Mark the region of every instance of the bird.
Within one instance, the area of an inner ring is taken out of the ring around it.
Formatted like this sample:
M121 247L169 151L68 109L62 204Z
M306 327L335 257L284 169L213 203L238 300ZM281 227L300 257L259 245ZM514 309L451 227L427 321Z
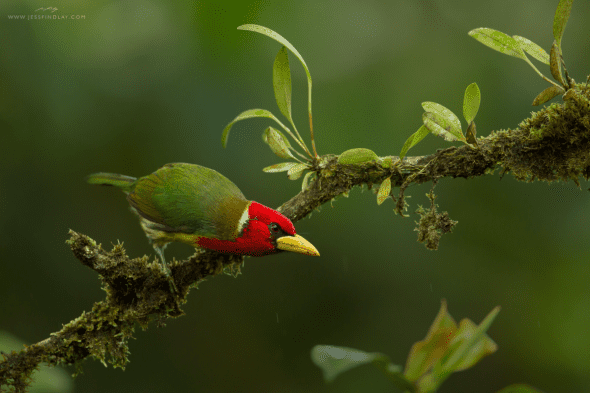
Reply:
M291 220L279 212L257 202L247 200L237 186L227 178L215 170L194 164L184 163L171 163L163 166L151 174L143 177L137 178L119 174L99 172L89 175L86 180L91 184L113 186L120 188L127 196L131 211L139 217L140 224L148 239L161 260L166 275L170 277L170 272L164 257L164 249L171 242L185 243L199 249L207 249L225 253L258 257L288 251L319 257L319 252L312 244L297 233Z

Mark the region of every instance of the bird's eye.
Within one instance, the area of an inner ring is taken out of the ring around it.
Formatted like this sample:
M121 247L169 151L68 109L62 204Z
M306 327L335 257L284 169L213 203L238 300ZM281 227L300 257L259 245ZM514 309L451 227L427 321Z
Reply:
M271 223L270 225L270 229L274 232L276 233L279 232L279 228L280 228L278 224L276 223Z

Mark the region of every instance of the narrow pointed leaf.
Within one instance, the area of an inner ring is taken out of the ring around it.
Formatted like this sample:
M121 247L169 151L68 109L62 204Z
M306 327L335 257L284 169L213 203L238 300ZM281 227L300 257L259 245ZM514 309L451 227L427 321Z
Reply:
M239 30L245 30L259 33L267 36L271 38L280 43L290 50L300 61L304 68L307 76L308 84L308 108L309 114L311 117L311 103L312 81L310 73L308 68L304 60L300 54L295 47L279 34L272 30L263 26L252 24L246 24L238 27Z
M476 346L481 345L481 340L490 339L485 334L491 325L491 324L500 311L500 307L495 307L474 330L470 333L465 335L460 345L442 365L442 369L445 373L449 373L460 370L463 365L462 362L469 360L468 356L472 350L477 349Z
M461 360L455 367L453 371L462 371L467 369L478 363L482 358L495 352L498 348L497 344L486 335L484 333L480 340L475 341L471 347L466 351ZM476 333L477 326L469 319L462 320L453 340L455 342L462 342L466 340Z
M426 112L431 112L437 115L444 120L444 125L440 124L444 128L451 127L448 131L452 134L458 139L464 139L462 132L461 124L459 119L452 111L440 104L432 102L423 102L422 105Z
M560 94L564 94L565 90L561 87L556 86L552 85L541 92L534 100L532 104L534 106L542 105L543 104Z
M430 370L433 365L444 355L448 348L450 340L457 330L457 324L447 310L447 305L445 299L441 303L441 307L430 328L424 340L414 343L411 348L406 364L404 374L408 380L415 381L419 379Z
M480 91L477 84L474 82L467 87L465 91L464 97L463 108L463 115L468 125L473 121L477 114L480 105L481 99Z
M378 158L377 154L372 151L372 150L364 148L354 148L356 149L351 149L344 152L340 155L337 162L340 164L361 164L363 163L377 160Z
M281 112L286 118L292 122L291 105L292 88L291 85L291 76L287 49L284 45L279 51L275 59L273 67L273 84L276 101Z
M292 154L289 149L291 147L288 141L281 132L269 126L264 132L263 137L265 141L269 146L274 153L281 158L287 159L294 158Z
M573 1L574 0L560 0L554 17L553 28L553 34L558 46L561 47L561 41L565 27L569 18Z
M527 38L516 35L512 36L519 44L522 49L536 59L541 62L549 65L549 55L545 50L535 43L527 39Z
M524 53L519 44L515 39L499 31L489 28L479 28L471 30L468 34L483 44L493 49L505 54L519 58L524 59L525 57Z
M299 164L295 162L285 162L287 163L282 163L273 165L263 168L263 171L269 173L274 173L287 171L294 167L295 166Z
M421 141L424 137L430 133L430 130L423 124L419 129L408 138L404 144L400 153L400 161L404 158L407 152L410 148L414 146Z
M389 177L383 181L380 186L377 195L377 201L378 205L380 205L389 197L391 190L391 177Z
M288 170L287 174L289 179L292 180L296 180L301 177L303 173L308 167L308 165L299 163L295 165Z
M467 130L466 133L466 140L469 144L478 145L476 137L476 126L474 121L472 121L469 125Z
M555 40L550 51L550 70L553 78L563 86L566 86L562 75L561 68L561 57L560 50L559 46Z
M222 136L222 145L225 149L229 133L234 124L239 121L251 118L263 117L272 119L276 121L280 126L287 130L289 129L281 123L272 113L266 110L262 109L252 109L244 111L240 114L231 122L227 125L223 131Z

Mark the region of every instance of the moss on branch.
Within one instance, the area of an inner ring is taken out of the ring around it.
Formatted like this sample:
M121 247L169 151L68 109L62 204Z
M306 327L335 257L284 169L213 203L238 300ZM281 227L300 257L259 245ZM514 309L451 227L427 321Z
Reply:
M590 88L586 85L578 85L566 92L563 104L553 104L541 110L522 122L517 129L493 132L487 137L478 139L479 148L468 145L443 149L429 156L409 157L391 166L384 166L376 161L359 164L339 164L335 155L324 156L312 167L317 174L316 180L305 190L277 209L295 222L306 216L316 208L338 196L349 192L354 186L378 184L390 176L392 186L400 187L396 211L401 212L404 206L404 193L409 184L418 184L446 177L470 178L491 173L500 167L503 173L511 171L517 180L567 181L571 179L577 184L580 176L587 180L590 176ZM183 314L177 305L184 303L190 289L208 276L230 271L238 272L244 258L210 251L199 252L187 260L170 262L171 273L179 292L179 300L170 293L168 280L158 263L150 263L148 257L129 259L120 243L108 252L87 236L71 231L68 242L77 260L99 273L106 295L105 300L95 303L91 311L84 313L45 340L9 354L2 354L4 359L0 363L0 386L10 386L13 391L20 392L26 391L32 371L44 362L50 365L71 364L78 366L89 356L123 369L128 362L128 341L137 322L144 330L154 320L161 326L168 317L177 317ZM434 195L431 191L432 209L425 216L421 233L426 243L433 241L423 234L449 232L454 222L444 215L437 215L434 209Z

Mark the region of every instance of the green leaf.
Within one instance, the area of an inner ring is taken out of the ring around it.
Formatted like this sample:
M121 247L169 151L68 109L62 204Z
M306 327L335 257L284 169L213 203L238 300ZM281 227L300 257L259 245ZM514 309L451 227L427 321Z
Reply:
M309 172L304 176L302 184L302 191L304 191L309 187L309 183L311 176L315 174L315 172Z
M426 112L422 114L422 119L425 126L435 135L442 137L447 141L455 141L459 139L455 135L450 132L451 128L448 122L439 115L435 113L430 112Z
M289 141L281 131L274 128L272 127L268 127L271 128L272 128L275 132L279 134L282 139L287 146L288 148L292 149L292 147ZM264 132L263 130L262 138L264 143L269 144L269 132L267 128Z
M513 35L513 37L519 44L522 49L536 59L541 62L549 65L549 55L545 50L535 43L523 37L517 35Z
M376 153L369 149L363 148L354 148L356 149L351 149L344 152L340 155L337 162L340 164L361 164L366 162L375 161L379 158Z
M400 153L400 161L404 158L408 150L412 147L419 143L424 137L430 133L430 131L424 124L419 129L408 138L404 144Z
M311 355L312 361L322 370L325 382L331 382L340 374L353 368L367 364L372 364L379 369L401 390L406 391L415 392L415 388L413 384L406 379L401 372L401 367L392 364L388 356L380 353L371 353L351 348L325 345L317 345L312 348Z
M295 158L291 153L289 149L291 145L281 132L269 126L263 133L263 139L269 146L274 153L281 158L288 159L292 158L295 159Z
M275 59L273 67L273 84L276 101L281 113L292 123L291 104L292 89L291 86L291 76L287 49L284 45L279 51Z
M447 303L443 299L440 309L424 339L413 344L407 359L404 375L409 381L416 381L424 376L441 357L447 351L450 341L457 329L457 324L447 310Z
M461 321L459 328L446 309L446 302L443 300L440 310L425 339L416 343L412 346L404 374L408 380L417 382L419 392L435 392L445 380L454 372L463 370L472 366L484 356L494 352L498 347L485 333L499 312L499 307L494 308L478 327L468 319Z
M543 104L560 94L564 94L566 90L561 87L556 86L552 85L541 92L534 100L532 104L534 106L542 105Z
M541 393L543 392L529 385L525 384L514 384L500 390L496 393Z
M463 320L450 346L456 343L460 343L456 349L451 352L450 356L445 356L446 361L443 361L441 371L445 374L466 369L478 362L480 358L497 350L497 345L485 334L500 311L500 307L496 306L476 328L474 323L466 319Z
M423 102L422 105L425 111L433 113L439 116L438 120L442 119L443 121L439 123L443 128L455 136L458 140L464 140L462 132L461 124L459 119L452 111L440 104L432 102Z
M383 181L380 186L377 195L377 201L378 205L380 205L389 197L391 190L391 177L389 177Z
M274 173L287 171L299 164L295 162L288 162L284 163L281 163L273 165L263 168L263 171L269 173Z
M288 170L287 174L289 179L292 180L297 180L309 166L305 164L296 164Z
M497 350L497 344L486 335L484 334L481 339L473 342L473 343L465 353L459 363L455 367L452 371L462 371L471 367L477 363L483 357L493 353ZM461 343L470 338L474 334L476 334L477 327L473 322L468 319L465 319L460 322L459 328L451 344L451 348L454 343Z
M370 363L381 354L375 353L370 353L363 351L350 348L325 345L317 345L312 348L311 355L312 361L323 370L324 378L325 382L331 382L340 374L358 366Z
M308 68L304 60L295 47L279 34L272 30L263 26L252 24L246 24L238 27L239 30L245 30L259 33L267 36L273 39L289 49L300 61L304 68L307 76L308 84L308 108L309 114L311 117L311 103L312 81L310 73Z
M225 149L229 133L233 125L238 121L253 118L261 117L270 118L274 120L282 127L290 132L288 128L281 123L272 113L266 110L262 109L252 109L244 111L240 114L231 122L224 128L222 135L222 145Z
M468 33L469 35L483 44L493 49L505 54L519 58L525 59L524 53L518 42L513 38L499 31L489 28L477 28L472 30Z
M467 124L469 124L473 121L477 114L480 105L481 97L480 91L477 84L474 82L467 87L464 94L463 111L464 118L466 119Z
M561 54L560 49L558 43L554 40L550 53L550 70L553 77L558 82L563 86L565 86L564 80L562 76L561 67Z
M558 46L561 47L561 41L565 27L569 18L573 1L574 0L560 0L554 17L553 28L553 34Z

